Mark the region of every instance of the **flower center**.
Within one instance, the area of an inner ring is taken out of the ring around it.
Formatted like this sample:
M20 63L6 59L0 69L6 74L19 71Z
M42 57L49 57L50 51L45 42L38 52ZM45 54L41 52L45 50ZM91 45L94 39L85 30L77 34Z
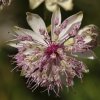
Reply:
M51 56L52 54L53 57L58 55L60 51L64 50L63 49L63 46L62 46L58 44L52 44L46 48L45 53L46 55Z

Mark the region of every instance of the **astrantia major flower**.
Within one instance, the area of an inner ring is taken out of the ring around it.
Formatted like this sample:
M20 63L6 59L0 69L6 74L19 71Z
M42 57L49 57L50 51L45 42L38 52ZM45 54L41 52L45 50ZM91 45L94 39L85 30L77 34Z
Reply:
M58 7L59 6L60 6L66 10L71 10L73 7L73 0L29 0L29 2L31 9L34 9L38 7L39 5L45 1L46 8L50 11L55 11Z
M0 10L4 8L3 7L10 5L11 1L12 0L0 0Z
M91 49L92 47L93 49L93 45L89 45L94 42L96 37L97 37L97 29L95 25L89 25L80 30L79 30L83 16L83 15L82 11L66 19L61 23L61 17L60 8L53 13L51 21L51 34L49 35L46 29L45 23L39 15L27 12L27 21L30 26L33 30L24 29L16 26L14 30L15 30L16 34L14 34L14 38L9 45L18 49L18 53L14 56L14 60L15 58L17 65L16 69L17 68L21 70L21 74L27 78L28 78L28 82L27 83L29 87L34 90L35 89L39 86L41 87L45 87L48 92L52 90L58 95L60 88L61 90L64 84L67 87L73 86L74 83L73 80L76 77L82 79L83 75L83 73L87 73L88 71L85 64L77 58L80 57L91 59L95 59L95 55Z

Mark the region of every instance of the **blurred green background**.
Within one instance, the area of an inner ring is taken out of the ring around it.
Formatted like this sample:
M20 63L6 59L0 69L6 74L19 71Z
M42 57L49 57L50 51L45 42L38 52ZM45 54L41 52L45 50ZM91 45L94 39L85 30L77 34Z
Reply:
M29 9L29 5L28 0L13 0L12 4L8 7L1 11L0 12L0 100L100 100L100 47L96 47L94 50L95 54L97 55L98 59L94 60L83 60L86 64L90 70L91 71L87 74L85 74L82 83L79 79L75 79L75 83L74 87L69 89L65 88L61 91L60 96L61 97L57 97L52 93L52 91L50 96L48 96L47 92L43 93L39 92L41 91L41 88L39 88L32 93L30 89L27 88L26 84L26 80L25 78L20 76L20 73L15 71L11 72L11 68L12 69L16 66L11 64L11 58L8 56L16 53L16 50L13 48L7 47L4 43L4 41L10 38L10 36L8 33L8 32L12 32L11 30L14 25L17 25L21 27L28 28L30 28L29 27L26 21L26 17L25 13L28 11L38 13L47 23L45 24L49 25L50 23L51 13L46 10L43 4L36 9L34 11ZM73 0L74 2L74 9L71 11L65 12L62 8L62 15L63 19L81 10L82 11L84 12L84 18L82 24L82 26L93 23L99 27L100 27L100 0ZM43 12L43 10L47 15L46 17Z

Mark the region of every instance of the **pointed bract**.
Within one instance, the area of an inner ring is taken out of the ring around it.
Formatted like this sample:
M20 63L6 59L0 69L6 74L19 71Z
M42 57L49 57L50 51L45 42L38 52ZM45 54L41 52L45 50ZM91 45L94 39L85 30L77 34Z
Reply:
M46 31L47 32L45 24L43 20L39 15L30 13L31 12L28 12L26 13L27 17L27 21L31 28L32 28L34 32L41 36L43 36L41 32L41 30L43 30L45 35Z
M52 41L55 41L55 36L58 35L56 31L57 30L57 26L58 28L61 23L61 15L60 8L57 9L57 10L53 12L51 20L51 32L52 34L51 35Z
M62 31L61 29L61 33L59 35L59 39L60 41L65 38L63 37L65 36L72 32L73 31L77 31L79 28L81 24L83 18L83 14L82 11L78 12L77 14L73 15L70 17L64 20L64 21L61 25ZM62 27L63 25L65 27L62 28ZM76 35L76 34L75 33L75 35Z

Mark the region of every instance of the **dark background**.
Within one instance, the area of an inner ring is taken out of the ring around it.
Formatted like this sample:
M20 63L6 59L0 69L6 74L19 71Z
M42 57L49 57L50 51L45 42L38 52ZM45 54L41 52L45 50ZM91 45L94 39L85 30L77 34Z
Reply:
M46 10L44 4L41 5L36 9L34 11L29 9L29 7L28 0L13 0L11 6L5 8L4 10L0 11L0 100L100 100L100 47L96 47L94 50L95 54L96 54L98 59L94 60L83 60L86 64L90 70L91 71L87 74L85 74L82 83L79 79L75 79L75 84L73 88L68 89L64 87L60 94L60 97L57 97L52 93L52 91L50 96L48 96L47 92L43 93L39 92L41 91L41 88L39 88L33 92L31 92L31 90L27 88L26 81L26 80L24 77L20 76L20 73L15 71L11 72L11 70L16 66L11 64L11 58L8 56L16 53L16 50L13 48L7 47L4 42L5 41L10 38L10 36L7 32L11 32L12 27L15 25L26 28L30 28L29 27L26 21L26 14L24 14L28 11L36 13L40 15L45 21L48 26L50 23L51 13ZM63 20L67 17L81 10L82 11L84 12L84 18L82 23L82 27L89 24L94 24L100 27L100 0L73 0L74 2L74 7L72 11L69 11L67 12L62 9L61 8Z

